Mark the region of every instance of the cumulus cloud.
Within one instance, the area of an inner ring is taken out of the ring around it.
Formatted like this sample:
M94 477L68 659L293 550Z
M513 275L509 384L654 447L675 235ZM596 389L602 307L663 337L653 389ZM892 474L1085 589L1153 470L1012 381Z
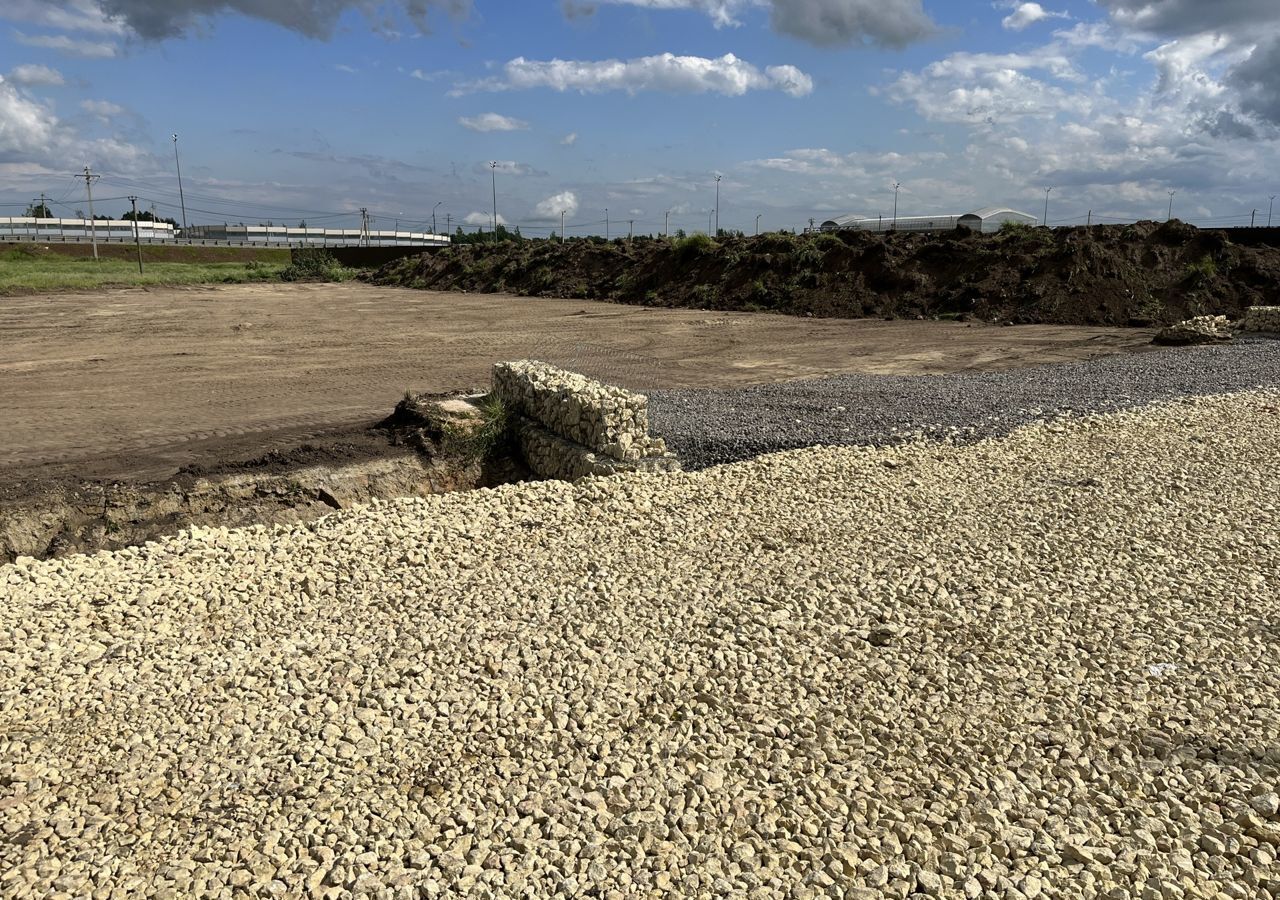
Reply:
M365 0L98 0L97 5L109 19L120 22L145 39L157 40L181 36L207 18L226 13L234 13L271 22L311 37L328 39L341 15L349 9L356 9L372 16L378 11L376 5ZM459 20L472 13L473 0L393 0L391 6L399 10L420 30L428 31L433 14L442 13Z
M1280 5L1273 0L1097 0L1098 4L1109 12L1113 20L1123 27L1152 34L1177 37L1208 32L1231 32L1256 33L1259 28L1280 23Z
M15 38L18 42L27 46L57 51L68 55L89 58L110 58L118 55L120 49L115 43L108 41L84 40L72 38L64 34L54 35L28 35L21 32L15 32Z
M901 48L934 35L938 27L924 11L921 0L772 0L771 19L774 30L821 47L860 45Z
M530 127L528 123L522 120L490 112L471 117L460 117L457 122L469 130L477 132L505 132L521 130L525 130Z
M475 90L511 90L541 88L592 93L621 90L630 93L653 90L680 93L718 93L730 96L740 96L752 90L780 90L797 98L813 91L812 78L792 65L771 66L761 69L731 54L716 58L665 54L626 60L583 61L554 59L547 61L530 60L520 57L505 63L502 76L459 86L454 93L464 93Z
M571 146L575 145L578 139L578 135L576 132L572 132L567 134L561 139L560 143L565 146Z
M8 161L27 157L44 150L53 142L58 128L58 120L49 108L26 95L0 75L0 161Z
M924 10L921 0L596 0L604 4L625 5L657 10L696 10L708 15L717 28L742 25L744 13L750 8L768 9L771 25L776 32L822 47L865 45L899 48L936 34L937 27ZM567 14L580 15L589 10L591 5L571 4L565 7Z
M468 214L463 220L464 224L476 226L491 226L493 219L492 213L488 213L476 211ZM498 224L503 225L508 224L507 220L500 214L497 217Z
M1228 77L1228 82L1239 94L1241 107L1244 111L1276 126L1280 126L1280 36L1254 48L1247 59L1234 68Z
M1071 18L1067 12L1057 12L1045 10L1038 2L1022 2L1016 4L1012 13L1002 20L1002 26L1009 30L1020 31L1040 21L1053 18Z
M8 80L14 84L24 86L60 86L65 84L65 80L61 72L53 68L40 64L23 64L15 67L7 76Z
M558 220L562 212L568 217L575 216L579 208L579 200L574 192L566 190L547 198L536 204L534 211L535 218L542 220Z

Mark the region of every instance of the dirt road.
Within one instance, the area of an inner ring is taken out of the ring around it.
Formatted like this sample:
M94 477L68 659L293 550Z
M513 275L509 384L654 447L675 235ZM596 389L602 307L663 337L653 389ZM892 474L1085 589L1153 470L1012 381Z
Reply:
M1052 326L1000 327L924 321L821 320L757 314L650 309L585 301L429 292L353 284L246 285L10 297L0 300L0 479L24 470L92 477L164 477L176 469L377 418L388 413L405 390L442 391L484 386L494 361L532 355L636 388L727 386L841 373L937 373L1071 360L1134 349L1151 339L1146 331Z

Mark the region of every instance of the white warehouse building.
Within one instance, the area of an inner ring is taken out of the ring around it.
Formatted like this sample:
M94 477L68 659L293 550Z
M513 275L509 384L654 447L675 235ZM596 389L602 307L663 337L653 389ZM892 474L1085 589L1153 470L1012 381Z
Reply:
M1026 225L1035 225L1039 222L1035 216L1004 207L988 207L964 214L943 214L923 216L898 216L896 220L883 216L870 217L854 215L839 216L822 222L819 231L857 230L868 231L946 232L961 227L981 233L998 232L1003 225L1009 222Z

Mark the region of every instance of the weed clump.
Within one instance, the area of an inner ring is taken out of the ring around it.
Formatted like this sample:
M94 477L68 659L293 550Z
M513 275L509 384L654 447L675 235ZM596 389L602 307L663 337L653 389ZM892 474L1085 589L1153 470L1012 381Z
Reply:
M343 266L327 251L315 249L299 249L294 254L291 264L283 269L280 274L281 280L287 282L310 281L324 281L339 282L348 280L356 274L355 270Z

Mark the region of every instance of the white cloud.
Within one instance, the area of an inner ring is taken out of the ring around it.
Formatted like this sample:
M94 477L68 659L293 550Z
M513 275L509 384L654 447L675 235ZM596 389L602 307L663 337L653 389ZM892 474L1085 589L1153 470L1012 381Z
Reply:
M347 64L336 64L332 67L337 71L349 74L357 74L358 70L357 68Z
M475 211L468 214L463 220L464 224L476 226L491 226L493 221L492 213L488 213ZM498 224L505 225L509 223L500 213L497 218Z
M47 149L54 140L58 127L58 120L49 108L25 95L5 79L0 76L0 159L29 157Z
M797 97L812 93L813 79L792 65L770 66L763 71L732 54L711 58L665 54L628 60L581 61L555 59L547 61L530 60L520 57L507 62L500 77L460 86L454 93L465 93L470 90L511 90L547 88L563 92L571 90L592 93L620 90L630 93L652 90L682 93L715 92L730 96L740 96L752 90L780 90Z
M571 146L575 145L578 139L578 135L576 132L572 132L567 134L561 139L560 143L565 146Z
M505 132L521 130L526 130L530 127L528 123L522 120L490 112L471 117L461 117L457 120L463 127L476 132Z
M117 104L108 101L98 100L82 100L80 105L83 110L104 120L109 120L125 114L125 109Z
M568 217L575 216L579 208L579 201L577 195L572 191L566 190L545 199L537 204L534 209L535 218L546 220L558 220L562 211Z
M65 84L65 80L62 74L56 69L40 64L25 64L16 66L7 76L8 80L15 84L25 86L60 86Z
M126 32L124 21L118 17L106 14L97 0L6 0L0 11L0 18L29 23L53 29L115 35L120 36Z
M1002 25L1005 29L1019 31L1023 30L1033 24L1051 18L1070 18L1069 13L1063 12L1046 11L1038 2L1022 2L1017 4L1012 13L1002 20Z
M71 38L65 35L28 35L21 32L15 32L15 38L19 43L33 47L54 50L68 55L89 58L111 58L118 55L119 49L115 43L105 41L83 40Z

